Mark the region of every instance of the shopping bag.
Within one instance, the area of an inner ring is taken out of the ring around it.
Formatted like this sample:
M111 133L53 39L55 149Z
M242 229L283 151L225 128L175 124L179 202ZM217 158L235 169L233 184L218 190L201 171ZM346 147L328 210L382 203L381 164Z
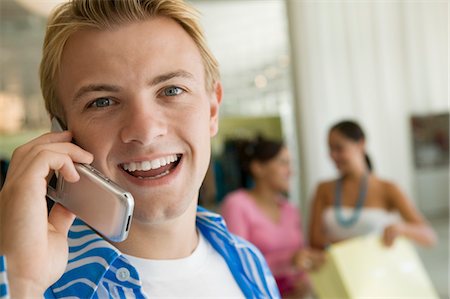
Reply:
M380 235L367 235L331 245L326 251L326 263L316 272L309 274L314 290L319 299L353 299L372 298L385 299L389 298L402 299L435 299L439 298L419 257L413 245L405 238L401 237L397 238L391 247L383 246Z

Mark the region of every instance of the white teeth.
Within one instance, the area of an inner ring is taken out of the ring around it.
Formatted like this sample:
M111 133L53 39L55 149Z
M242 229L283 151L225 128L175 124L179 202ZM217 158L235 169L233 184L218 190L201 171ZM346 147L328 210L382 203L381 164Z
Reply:
M135 170L142 171L147 171L153 169L157 169L161 167L174 162L178 160L178 156L176 155L168 155L168 156L149 161L133 162L122 164L123 169L130 172L137 171Z
M159 159L155 160L152 160L151 163L151 167L152 169L156 169L160 167L161 167L161 165Z
M145 161L143 162L142 163L142 169L143 171L147 171L153 168L152 167L152 166L150 161Z
M160 158L162 159L159 159L159 162L161 166L164 166L168 164L164 158Z

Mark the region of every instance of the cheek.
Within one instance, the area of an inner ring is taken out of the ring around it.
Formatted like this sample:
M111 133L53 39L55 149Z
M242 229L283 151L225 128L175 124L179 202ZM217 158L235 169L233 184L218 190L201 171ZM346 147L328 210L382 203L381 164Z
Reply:
M180 113L180 117L179 124L183 129L188 130L193 137L197 139L207 139L209 140L211 136L210 132L211 130L209 114L209 110L202 106L201 108L195 109L189 112Z
M267 170L267 175L271 181L281 182L285 180L286 180L286 174L287 174L284 168L280 167L274 167L272 168Z
M339 153L338 158L341 160L348 160L349 157L351 157L351 153L348 151L341 151L343 152Z
M338 152L335 151L335 152L330 153L330 156L334 161L338 161L342 159L342 155Z
M285 190L288 189L289 185L289 176L287 172L282 170L280 170L277 174L277 175L273 177L273 181L274 181L277 188L283 191L287 191Z
M347 161L353 160L360 155L360 153L357 149L353 148L348 148L345 153L345 157Z
M336 159L339 157L342 152L340 149L336 149L332 148L334 149L330 149L329 154L331 158Z
M98 164L101 161L105 160L104 158L107 153L107 149L111 147L111 145L114 141L114 136L116 136L116 132L114 132L114 126L108 127L97 124L83 123L85 124L77 124L73 126L72 131L74 135L75 142L81 147L94 155L94 165Z
M348 148L343 148L337 151L336 152L335 156L337 160L348 160L352 155L351 150Z
M193 152L194 156L200 156L196 159L205 159L209 158L210 148L210 142L211 138L210 131L210 126L209 111L203 108L204 109L197 109L194 111L180 113L180 117L177 121L177 126L179 131L179 135L188 142Z

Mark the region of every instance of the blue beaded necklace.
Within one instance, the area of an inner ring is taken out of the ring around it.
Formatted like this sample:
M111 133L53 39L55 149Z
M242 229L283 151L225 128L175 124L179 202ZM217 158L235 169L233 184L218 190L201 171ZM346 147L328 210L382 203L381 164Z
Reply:
M368 173L366 173L362 179L359 188L359 193L355 208L353 213L350 218L344 218L341 211L342 193L343 178L338 179L336 183L335 196L335 204L334 202L335 210L335 216L339 224L344 227L349 227L353 225L358 219L365 201L368 187Z

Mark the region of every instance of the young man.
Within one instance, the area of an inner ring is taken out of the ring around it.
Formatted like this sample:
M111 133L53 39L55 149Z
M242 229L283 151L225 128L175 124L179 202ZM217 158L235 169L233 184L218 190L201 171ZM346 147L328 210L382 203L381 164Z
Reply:
M251 245L229 234L219 216L197 207L198 191L207 169L210 155L210 138L218 131L218 112L222 94L217 63L206 45L194 11L181 0L75 0L60 7L50 19L45 40L41 68L41 86L48 111L66 124L68 131L61 133L48 133L20 147L14 152L6 181L0 195L0 296L57 298L73 296L82 298L125 297L236 297L259 298L279 297L275 282L260 253ZM133 195L135 202L134 216L128 239L120 243L109 243L94 232L62 206L56 204L47 218L45 198L48 174L55 169L69 181L78 181L73 162L90 163Z

